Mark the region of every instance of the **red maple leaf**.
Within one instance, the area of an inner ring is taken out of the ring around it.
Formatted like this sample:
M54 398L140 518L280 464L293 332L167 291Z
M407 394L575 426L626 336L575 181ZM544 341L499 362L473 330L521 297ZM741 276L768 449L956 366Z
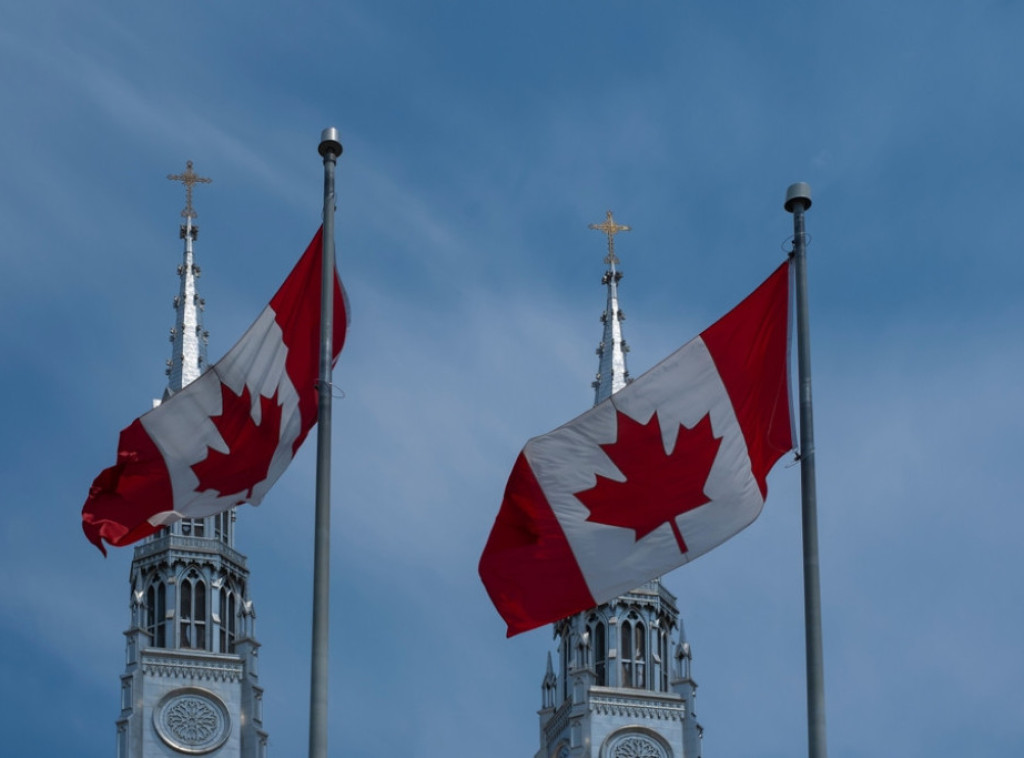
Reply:
M598 474L595 486L574 494L591 511L586 520L635 530L637 542L666 522L670 524L682 553L688 549L676 522L676 517L710 501L703 491L722 439L713 436L709 415L705 415L691 430L680 424L674 449L666 455L657 413L644 425L617 410L618 433L616 442L600 446L625 476L625 481L617 481Z
M256 425L251 416L252 401L248 386L244 387L241 396L236 395L227 385L222 384L222 413L211 418L229 449L226 454L209 447L207 457L191 467L199 479L198 491L216 490L220 495L241 493L240 503L251 497L254 486L266 479L271 461L279 442L282 409L277 400L277 392L270 398L260 396L261 422Z

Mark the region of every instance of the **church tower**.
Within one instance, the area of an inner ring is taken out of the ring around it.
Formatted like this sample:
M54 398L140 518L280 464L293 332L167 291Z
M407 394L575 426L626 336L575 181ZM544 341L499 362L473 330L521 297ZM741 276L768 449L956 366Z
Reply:
M697 685L691 677L691 655L674 595L657 578L609 602L555 623L554 636L558 646L558 671L554 668L550 654L542 684L542 706L539 712L541 746L535 758L701 758L702 727L697 723L694 708ZM623 313L619 307L618 284L622 278L614 248L614 236L631 228L616 223L608 210L605 222L588 227L606 233L609 252L603 261L609 266L602 278L608 299L602 316L603 338L597 349L599 367L595 382L595 406L630 382L626 361L628 347L622 336Z
M126 634L126 666L121 678L121 713L117 723L117 758L169 758L186 755L206 755L218 758L265 758L267 737L262 727L262 690L258 681L258 643L254 636L254 611L248 588L249 574L245 557L234 548L234 510L203 518L180 520L136 545L131 568L130 626ZM202 327L203 300L195 287L200 273L192 248L199 234L192 202L193 185L211 181L196 174L189 160L184 173L167 177L185 184L186 200L180 232L184 245L179 294L174 298L175 322L169 333L173 352L167 364L168 383L164 400L198 377L206 367L207 334Z

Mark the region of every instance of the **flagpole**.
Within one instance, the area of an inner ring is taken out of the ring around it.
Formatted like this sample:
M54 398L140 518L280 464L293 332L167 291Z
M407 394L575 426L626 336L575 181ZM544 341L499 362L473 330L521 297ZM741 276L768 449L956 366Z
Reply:
M309 758L327 758L330 538L330 484L333 338L334 258L335 170L342 149L337 128L331 127L323 130L318 150L323 159L324 177L320 351L318 389L317 441L312 632Z
M805 623L808 727L809 758L827 758L825 719L824 675L820 591L814 445L806 265L806 236L804 226L804 213L811 205L811 192L808 184L801 182L791 185L787 190L785 209L794 215L794 248L791 254L794 265L796 299L800 425L800 447Z

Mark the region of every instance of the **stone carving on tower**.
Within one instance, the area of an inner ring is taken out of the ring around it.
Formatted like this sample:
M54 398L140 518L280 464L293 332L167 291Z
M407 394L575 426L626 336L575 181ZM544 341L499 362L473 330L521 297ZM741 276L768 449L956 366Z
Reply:
M598 607L561 620L554 625L554 637L558 646L558 671L553 667L550 653L542 686L542 706L539 712L541 744L535 758L701 758L701 730L694 709L697 686L691 676L691 655L674 595L657 578ZM614 248L614 236L631 228L616 223L608 210L605 222L588 227L606 233L609 251L604 261L609 267L601 280L607 291L606 308L602 314L603 338L597 349L600 367L594 383L596 405L630 382L626 361L628 348L622 336L623 315L618 302L618 284L622 278Z
M258 643L254 635L255 614L249 592L249 573L245 556L234 548L234 510L203 518L180 520L136 545L131 566L130 626L126 634L126 666L121 678L121 714L117 722L117 758L143 758L204 755L216 758L266 758L267 735L262 724L262 692L258 678ZM175 324L171 331L172 354L167 366L168 383L164 400L198 377L205 368L207 335L202 326L203 301L195 287L200 271L194 260L193 245L199 234L192 202L193 186L211 180L197 175L190 160L183 174L167 176L186 185L186 203L179 235L184 242L183 262L178 268L181 288L174 300Z

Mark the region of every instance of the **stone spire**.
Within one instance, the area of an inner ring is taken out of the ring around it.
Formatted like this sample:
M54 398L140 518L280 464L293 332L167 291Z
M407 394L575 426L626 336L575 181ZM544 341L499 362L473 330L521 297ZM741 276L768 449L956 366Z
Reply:
M186 190L186 204L180 215L186 220L180 227L180 237L184 242L183 260L178 269L180 281L179 294L174 298L175 323L170 332L170 340L173 346L171 357L167 362L168 385L164 393L164 400L198 377L206 367L208 334L203 328L202 315L205 303L197 292L197 281L201 272L194 258L193 244L198 236L199 227L193 221L197 214L192 204L193 186L198 183L211 183L211 179L197 175L193 170L193 161L187 161L185 173L167 175L169 180L182 182Z
M592 385L595 390L595 405L606 399L612 394L623 388L629 382L629 374L626 364L626 354L630 350L622 335L622 322L625 317L619 306L617 288L623 274L616 267L619 262L614 250L614 238L617 233L631 230L631 227L615 223L611 209L606 212L606 220L600 224L591 224L588 228L604 232L607 236L608 252L603 261L609 266L602 278L602 283L607 289L607 298L606 307L600 318L604 326L602 340L596 351L599 357L599 370Z
M121 709L117 724L117 758L166 758L173 755L202 755L212 758L266 758L268 737L263 728L263 693L258 674L259 643L255 636L255 612L249 589L247 558L234 547L235 511L229 510L208 517L181 519L136 544L130 571L130 622L126 633L126 666L121 678ZM206 335L200 323L203 303L194 286L200 271L193 258L193 244L198 232L192 200L192 185L211 181L195 174L190 160L184 174L167 176L186 185L186 201L180 235L184 242L184 260L178 270L182 286L175 301L176 323L171 331L172 353L167 372L170 379L164 395L165 400L197 378L206 366Z

